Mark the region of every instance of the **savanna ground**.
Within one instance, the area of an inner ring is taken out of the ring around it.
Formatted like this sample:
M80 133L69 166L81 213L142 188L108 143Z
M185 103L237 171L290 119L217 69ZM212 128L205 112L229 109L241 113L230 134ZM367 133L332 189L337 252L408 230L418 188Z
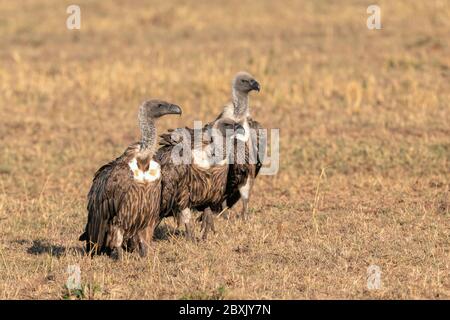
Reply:
M71 31L66 28L66 8L72 1L4 1L0 5L0 299L54 299L69 298L120 299L239 298L311 299L346 298L420 298L435 299L450 298L450 105L450 3L446 1L378 1L382 15L382 30L368 30L366 25L368 1L172 1L75 1L81 8L81 31ZM251 203L251 219L247 223L236 217L237 207L227 219L216 219L217 234L205 242L188 243L170 218L162 223L148 258L142 260L130 253L122 262L112 262L108 257L85 258L78 238L86 221L86 196L95 170L121 153L127 145L139 139L136 116L139 103L146 98L159 97L182 105L183 117L165 117L159 123L159 130L214 119L230 96L230 81L235 72L243 69L252 72L261 83L262 91L251 96L251 114L268 128L281 128L280 165L278 175L258 177ZM70 292L65 288L68 265L80 265L83 290ZM367 290L367 267L377 264L382 271L380 290Z

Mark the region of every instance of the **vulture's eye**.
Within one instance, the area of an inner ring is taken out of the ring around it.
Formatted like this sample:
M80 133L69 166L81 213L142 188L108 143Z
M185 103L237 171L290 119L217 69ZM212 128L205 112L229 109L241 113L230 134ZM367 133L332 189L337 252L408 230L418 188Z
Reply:
M244 79L241 79L241 83L244 83L248 81Z

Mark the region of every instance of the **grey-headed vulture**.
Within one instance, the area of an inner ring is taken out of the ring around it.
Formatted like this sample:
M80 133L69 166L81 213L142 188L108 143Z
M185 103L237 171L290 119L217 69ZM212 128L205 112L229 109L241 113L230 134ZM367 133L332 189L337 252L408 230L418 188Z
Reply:
M142 140L129 146L121 156L100 168L95 174L92 185L88 194L88 220L84 232L78 240L86 242L86 249L88 254L100 253L112 254L114 258L121 259L123 248L129 239L133 238L137 240L140 255L144 257L147 253L147 244L146 239L151 239L155 227L159 221L161 194L161 167L154 159L156 140L155 120L163 115L172 114L182 114L179 106L160 100L150 100L143 103L140 108L138 117Z

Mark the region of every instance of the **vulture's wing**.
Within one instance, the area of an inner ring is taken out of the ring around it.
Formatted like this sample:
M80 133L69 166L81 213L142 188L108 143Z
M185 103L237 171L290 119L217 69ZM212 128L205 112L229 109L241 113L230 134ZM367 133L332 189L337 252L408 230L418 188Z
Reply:
M203 146L208 145L212 142L212 138L209 132L210 126L213 124L208 123L198 131L188 127L173 129L168 130L166 133L160 135L160 148L155 157L156 161L161 165L162 179L161 212L160 213L161 217L165 217L177 212L178 208L173 207L176 202L176 197L185 198L185 195L180 194L189 190L188 186L180 186L181 178L185 177L188 172L188 168L193 158L189 158L190 162L186 163L181 160L184 150L193 150L195 143L195 135L200 133L200 141ZM179 162L175 161L175 157L179 157Z
M121 207L124 197L132 183L132 176L127 163L123 156L101 167L95 174L91 188L88 194L88 221L84 236L84 240L88 240L97 245L97 250L101 250L105 243L109 223L118 213Z
M184 188L180 185L180 181L187 173L187 165L174 163L174 159L172 157L173 145L162 146L157 152L154 159L161 165L162 177L160 215L162 217L170 216L178 210L174 206L176 199L179 195L179 192Z
M248 121L250 128L254 130L256 134L256 139L252 142L255 142L251 145L253 146L253 151L256 156L256 168L255 177L257 176L263 164L267 146L266 144L267 142L267 134L265 130L263 128L260 123L250 118L249 117Z
M201 140L204 145L211 143L211 139L208 133L208 129L211 124L208 124L201 128L201 132L197 132L194 129L187 127L184 128L170 129L165 133L160 135L160 139L159 144L163 147L180 145L178 144L182 143L190 143L190 147L193 148L194 146L194 140L195 134L201 134Z

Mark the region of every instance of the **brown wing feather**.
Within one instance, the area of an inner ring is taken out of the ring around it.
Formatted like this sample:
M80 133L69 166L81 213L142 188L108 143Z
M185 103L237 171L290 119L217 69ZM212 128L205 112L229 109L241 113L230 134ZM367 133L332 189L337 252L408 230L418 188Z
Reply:
M265 132L258 129L263 129L259 122L250 118L247 119L249 125L256 133L256 137L253 137L253 153L256 157L256 164L250 164L248 150L246 153L246 163L242 164L233 164L229 166L229 172L226 181L222 181L223 172L217 169L210 178L211 180L200 171L195 168L184 165L174 166L170 160L170 154L173 146L183 142L182 129L191 136L191 147L193 147L194 130L189 127L170 130L168 133L161 135L161 148L159 152L163 175L163 186L161 212L163 216L172 215L171 210L177 211L176 205L186 206L188 196L191 205L197 210L201 210L210 205L218 207L218 203L214 203L210 198L218 199L217 192L211 195L208 200L204 193L213 191L210 181L214 181L214 186L223 183L225 190L224 199L227 199L227 206L232 207L240 198L239 187L243 185L249 176L253 179L258 175L264 159L267 138ZM216 120L205 125L202 130L204 132L213 125L214 122L222 118L223 113L221 113ZM182 179L180 178L188 175L189 179ZM203 143L210 143L210 140Z
M160 142L161 148L157 151L156 160L161 164L162 178L162 186L161 217L174 215L178 212L187 207L202 210L202 208L211 204L219 205L225 199L224 194L228 169L228 166L216 167L206 170L198 168L189 164L173 164L171 156L173 147L182 143L186 143L185 139L190 139L189 144L192 149L194 146L194 129L186 127L170 130L164 134L160 135ZM213 141L208 131L214 122L205 125L202 129L202 142L205 146Z
M265 154L266 152L267 144L266 146L267 141L267 137L266 133L263 129L262 125L258 122L254 120L250 117L248 120L249 125L251 129L255 130L256 134L256 141L254 141L253 146L253 151L256 156L256 164L255 177L257 176L263 163Z
M167 145L159 149L154 159L160 164L162 177L161 178L161 197L160 216L162 217L172 215L172 211L177 209L176 206L176 199L182 187L180 183L186 174L187 166L185 165L176 165L172 162L171 155L173 149L173 145Z
M93 243L97 245L97 250L101 252L104 248L106 235L108 231L108 222L114 218L119 212L125 195L130 187L132 179L127 163L130 156L136 149L137 145L135 144L127 148L123 155L103 166L95 173L92 185L88 194L88 221L84 233L80 236L80 240L85 240L87 244L87 250L91 251Z
M228 177L226 191L226 199L227 207L231 208L240 200L241 196L238 188L243 185L247 180L248 177L255 179L258 174L263 163L266 150L266 143L267 139L265 131L259 129L263 129L259 122L256 121L251 118L247 119L250 128L254 130L256 134L252 141L253 154L256 156L256 164L249 164L249 154L247 149L244 164L231 164Z
M169 128L168 132L160 135L160 140L159 142L160 146L165 147L175 146L181 143L185 143L186 138L190 139L189 143L191 144L191 148L194 147L194 138L196 133L194 129L187 127L182 128L170 129ZM201 129L202 139L202 143L205 145L211 143L211 139L207 133L212 123L208 123Z

